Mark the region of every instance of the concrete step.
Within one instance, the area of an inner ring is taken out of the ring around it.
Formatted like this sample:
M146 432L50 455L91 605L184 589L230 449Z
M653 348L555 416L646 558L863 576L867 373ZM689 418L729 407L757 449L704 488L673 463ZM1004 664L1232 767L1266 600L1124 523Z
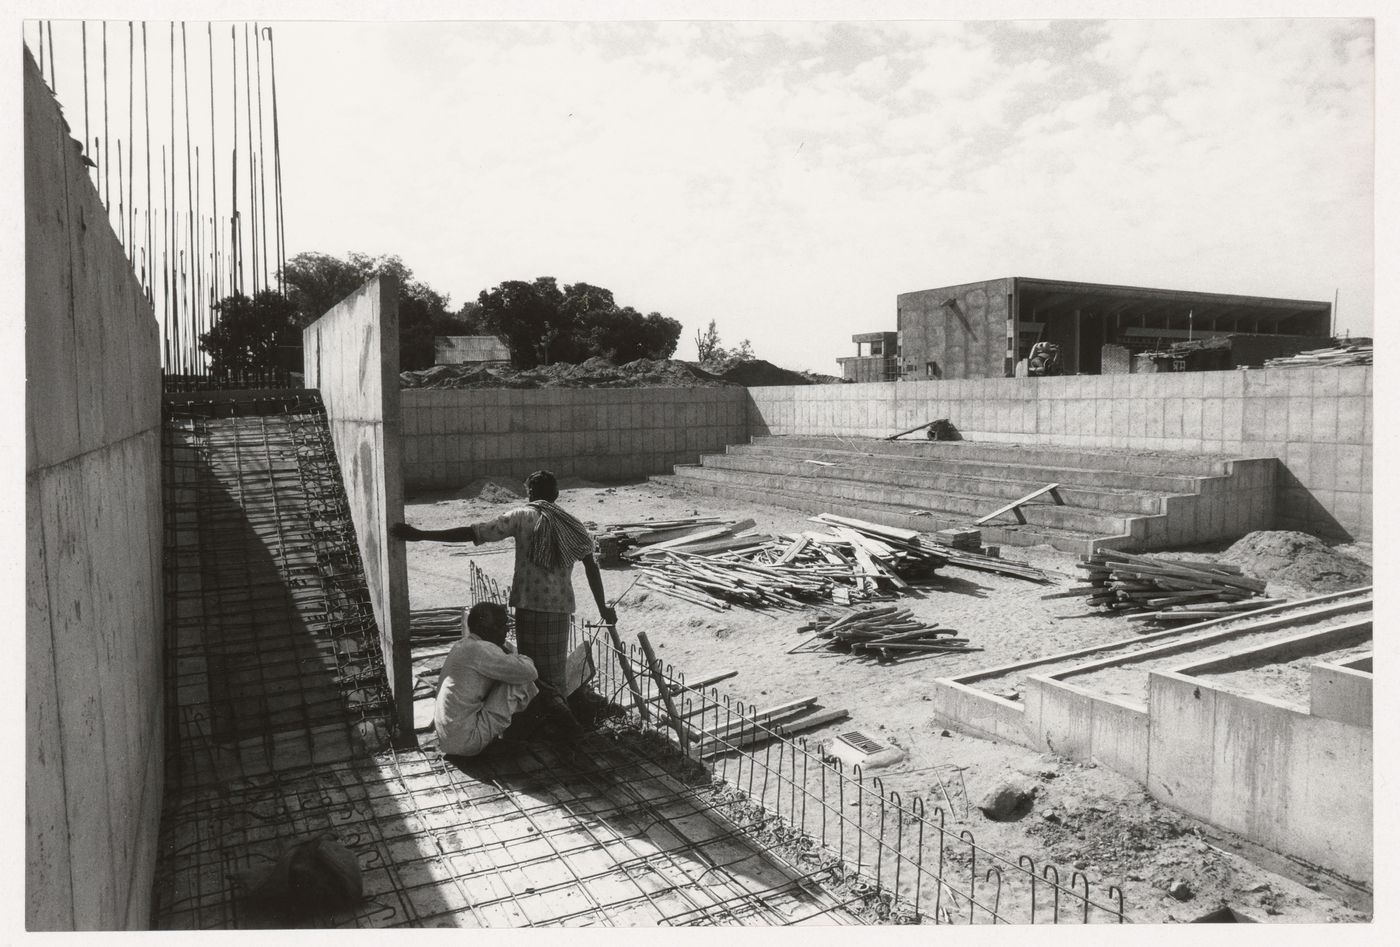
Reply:
M1116 449L1082 449L1053 446L966 441L929 441L912 434L905 440L889 441L880 438L786 435L762 435L751 439L753 444L833 450L855 450L868 453L974 461L1033 463L1039 466L1118 471L1158 475L1209 476L1225 474L1224 461L1235 459L1233 455L1195 454L1176 452Z
M1201 478L1223 474L1186 475L1141 473L1102 467L1071 467L1050 465L1047 458L1033 454L1009 453L999 459L965 458L952 455L924 455L900 452L871 452L855 449L805 447L773 443L771 438L745 445L732 445L725 449L730 454L831 462L875 470L919 472L931 477L971 477L1041 485L1052 482L1098 490L1165 495L1197 492Z
M1015 468L1008 468L1004 476L965 474L955 468L952 473L924 468L919 461L902 459L869 464L859 455L836 455L830 452L785 451L777 455L769 449L742 448L722 455L702 454L701 465L707 468L781 474L796 480L832 479L884 484L917 491L960 494L987 498L989 511L1053 482L1060 483L1059 493L1067 505L1126 514L1149 514L1161 512L1166 492L1080 485L1062 475L1064 471L1034 471L1035 475L1019 478L1013 476ZM824 463L812 463L793 454L822 454ZM1190 487L1173 492L1195 492ZM1083 478L1092 472L1079 472Z
M904 511L925 510L956 520L957 525L969 525L1004 504L986 496L962 494L932 489L917 489L884 483L831 478L798 478L784 473L711 467L707 466L677 465L674 475L678 478L705 481L763 491L807 493L823 502L827 511L836 512L849 503L870 504ZM1067 505L1056 505L1045 495L1020 508L1029 525L1103 536L1119 535L1128 531L1125 514ZM1014 522L1014 514L1005 513L1006 523Z
M807 492L760 486L689 476L690 472L701 468L679 467L676 474L651 476L649 481L681 491L764 505L776 505L811 513L835 513L885 525L917 530L930 535L941 529L971 525L966 517L932 510L929 515L910 515L908 507L872 502L834 501ZM1029 524L1019 525L1012 524L1004 526L981 526L983 544L1011 546L1047 545L1076 554L1090 554L1094 540L1101 534Z

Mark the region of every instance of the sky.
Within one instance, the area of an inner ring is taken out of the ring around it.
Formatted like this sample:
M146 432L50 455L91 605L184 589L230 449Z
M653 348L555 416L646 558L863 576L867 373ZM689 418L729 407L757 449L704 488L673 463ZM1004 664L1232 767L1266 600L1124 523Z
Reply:
M158 207L165 150L172 152L177 202L193 156L207 185L200 213L209 213L217 154L223 214L230 205L232 122L249 132L243 103L231 110L227 67L247 56L228 34L253 19L275 36L277 104L287 252L395 254L456 308L502 282L547 276L609 287L620 304L673 317L684 325L677 357L694 358L696 336L712 319L726 347L748 340L757 355L786 367L838 373L837 357L856 354L852 334L895 330L898 293L1017 276L1338 302L1338 331L1371 335L1375 305L1374 25L1369 18L1156 19L869 19L869 5L822 3L766 21L719 9L651 21L633 4L607 20L449 20L459 8L421 8L395 14L352 3L353 20L300 4L194 6L187 34L151 20L148 52L121 10L80 12L111 17L109 77L99 82L100 25L88 24L91 112L83 102L79 23L55 24L58 96L75 133L101 162L90 136L138 147L149 136ZM126 57L148 57L154 107L144 133L140 81L128 86ZM190 115L166 84L175 48L188 59ZM271 44L254 43L253 73L270 81ZM110 89L111 116L97 106L102 87ZM24 39L36 46L37 22L28 23ZM948 3L895 9L948 11ZM219 109L210 129L210 83Z
M678 357L694 357L694 334L713 319L726 346L749 339L756 354L784 366L837 373L836 357L855 354L852 333L894 329L898 293L1012 275L1338 302L1338 329L1370 335L1374 302L1374 36L1366 19L1132 20L860 22L274 22L288 250L394 253L457 306L503 281L546 276L607 286L621 304L677 318L684 326Z

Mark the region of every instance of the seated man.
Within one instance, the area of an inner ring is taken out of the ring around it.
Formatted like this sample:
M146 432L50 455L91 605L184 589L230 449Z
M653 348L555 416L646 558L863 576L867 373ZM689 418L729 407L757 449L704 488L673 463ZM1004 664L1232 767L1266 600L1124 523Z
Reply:
M484 601L473 606L467 616L468 634L451 649L443 664L436 702L434 724L441 752L448 755L475 756L487 748L495 739L503 735L527 736L542 723L551 724L554 735L568 739L577 737L581 732L556 691L540 681L534 664L530 657L517 654L507 641L508 615L504 606Z
M504 606L483 601L472 607L467 618L468 633L451 649L443 664L436 701L434 724L441 751L446 754L472 756L479 753L508 727L514 715L525 708L538 693L536 668L531 658L515 653L506 640L508 616Z

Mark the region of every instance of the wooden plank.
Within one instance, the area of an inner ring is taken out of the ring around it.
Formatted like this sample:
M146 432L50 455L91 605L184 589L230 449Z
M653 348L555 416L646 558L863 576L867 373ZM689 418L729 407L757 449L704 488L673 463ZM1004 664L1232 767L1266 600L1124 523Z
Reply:
M883 537L888 537L908 543L916 544L920 535L919 531L878 524L854 518L827 513L823 513L816 516L814 521L850 527L866 533L873 533Z
M798 732L811 729L847 718L850 713L844 709L835 709L820 712L809 717L781 725L788 732ZM769 733L765 731L749 733L736 740L726 741L725 745L701 744L697 752L703 758L738 749L769 738Z
M628 655L614 624L607 624L607 628L616 652L618 662L622 669L626 683L633 696L635 705L643 722L649 722L648 710L633 672Z
M667 721L684 747L690 739L689 732L676 708L670 689L661 672L661 662L656 657L645 632L638 632L637 636L645 657L648 669L657 686L665 707Z
M1063 501L1058 492L1059 483L1051 483L1034 491L1019 499L975 521L975 525L979 526L1004 513L1014 511L1019 522L1023 524L1027 522L1018 507L1043 494L1049 493L1057 505L1063 505Z

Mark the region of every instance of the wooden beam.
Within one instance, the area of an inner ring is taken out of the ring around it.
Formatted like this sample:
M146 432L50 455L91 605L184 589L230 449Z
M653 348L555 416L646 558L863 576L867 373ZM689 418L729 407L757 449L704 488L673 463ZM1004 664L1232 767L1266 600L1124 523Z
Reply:
M1054 499L1056 505L1064 505L1064 501L1058 493L1058 483L1052 483L1040 488L1025 496L975 521L975 525L981 525L1001 514L1008 512L1014 512L1020 524L1024 524L1027 522L1020 510L1021 506L1030 500L1047 493Z

